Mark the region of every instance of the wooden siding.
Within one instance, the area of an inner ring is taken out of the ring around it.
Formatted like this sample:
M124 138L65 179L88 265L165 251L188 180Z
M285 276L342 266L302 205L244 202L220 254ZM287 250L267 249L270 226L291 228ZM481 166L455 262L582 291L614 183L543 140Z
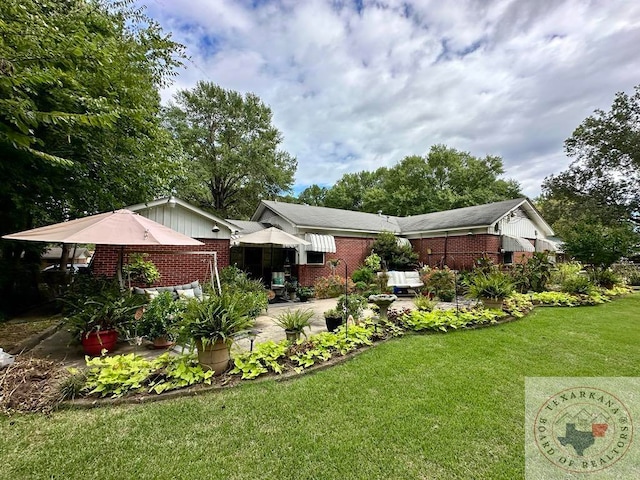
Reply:
M219 232L212 232L212 230L215 220L209 219L197 214L178 205L170 208L167 204L162 206L152 207L138 211L139 214L171 228L176 231L193 238L204 239L222 239L226 240L230 239L231 231L223 225L218 222Z

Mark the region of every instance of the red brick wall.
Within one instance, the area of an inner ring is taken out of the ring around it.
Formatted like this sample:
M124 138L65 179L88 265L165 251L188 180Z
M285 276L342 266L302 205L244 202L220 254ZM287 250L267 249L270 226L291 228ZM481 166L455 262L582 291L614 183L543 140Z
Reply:
M340 237L335 236L336 248L336 253L329 253L325 254L325 265L299 265L297 274L298 280L303 286L313 286L317 278L330 275L331 271L330 267L326 265L326 262L333 259L341 259L343 260L337 268L336 273L344 278L345 272L345 261L348 268L349 278L354 270L363 264L364 260L370 253L374 238L362 238Z
M162 276L155 286L166 286L183 284L198 280L202 283L210 279L209 262L214 256L202 254L177 254L173 252L210 251L216 251L219 270L229 265L230 244L229 240L209 239L200 239L206 245L192 246L124 246L124 260L126 264L129 253L149 253L148 259L153 261ZM116 275L117 261L121 246L97 245L93 260L93 269L94 275L105 275L111 277Z
M414 251L419 252L419 261L430 266L439 266L443 263L453 269L468 270L472 268L476 259L486 255L492 260L497 263L502 261L502 256L499 252L500 248L500 237L496 235L484 234L476 234L474 235L466 235L443 237L428 238L411 240ZM446 259L444 258L445 252L445 240L446 242Z

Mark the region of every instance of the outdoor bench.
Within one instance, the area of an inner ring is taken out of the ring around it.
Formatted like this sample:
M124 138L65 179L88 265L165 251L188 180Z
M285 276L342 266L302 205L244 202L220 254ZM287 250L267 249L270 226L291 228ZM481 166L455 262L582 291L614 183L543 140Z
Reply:
M420 288L424 285L420 278L419 271L388 271L387 274L389 278L386 286L394 288L394 293L400 293L397 291L410 289L414 290Z
M174 300L181 298L192 298L196 297L202 300L203 294L202 286L200 285L198 280L187 284L171 286L166 286L146 288L133 287L133 293L138 294L146 294L150 300L152 299L160 293L168 291L172 293Z

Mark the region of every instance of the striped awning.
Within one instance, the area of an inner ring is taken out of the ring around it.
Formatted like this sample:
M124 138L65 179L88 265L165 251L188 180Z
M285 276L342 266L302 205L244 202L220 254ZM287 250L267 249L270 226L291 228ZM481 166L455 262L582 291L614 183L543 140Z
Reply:
M515 237L504 235L502 238L502 250L510 252L534 252L535 248L534 247L529 240L521 237Z
M548 251L552 252L556 252L559 250L557 245L553 242L545 239L536 239L535 251L540 252Z
M307 251L323 252L328 253L336 253L336 247L335 240L334 236L330 235L310 234L305 234L305 239L312 244L306 247Z

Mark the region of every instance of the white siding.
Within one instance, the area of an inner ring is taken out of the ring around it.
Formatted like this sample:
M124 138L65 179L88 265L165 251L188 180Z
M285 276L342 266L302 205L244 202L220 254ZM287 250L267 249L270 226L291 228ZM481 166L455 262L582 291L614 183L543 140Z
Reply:
M178 205L171 207L167 205L163 205L140 210L137 213L159 223L169 227L178 232L193 238L217 239L229 239L231 235L231 231L223 225L218 222L219 232L211 232L215 221L201 216Z
M514 237L518 237L530 239L540 238L544 238L543 229L535 224L526 214L522 209L519 209L514 212L516 216L512 217L510 216L499 221L498 224L502 234Z

